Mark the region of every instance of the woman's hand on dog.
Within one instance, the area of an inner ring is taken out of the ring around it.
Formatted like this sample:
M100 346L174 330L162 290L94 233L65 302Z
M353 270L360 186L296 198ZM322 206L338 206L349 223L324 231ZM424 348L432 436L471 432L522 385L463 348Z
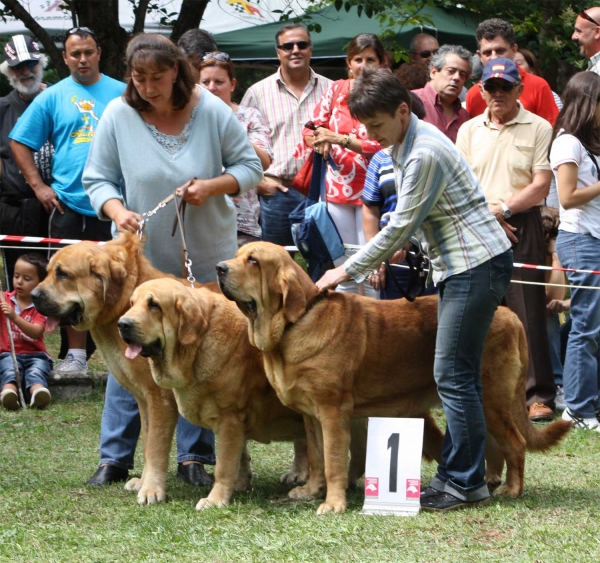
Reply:
M331 270L328 270L316 283L317 288L322 291L328 289L336 287L340 283L350 280L352 278L346 272L343 265L341 265L336 268Z

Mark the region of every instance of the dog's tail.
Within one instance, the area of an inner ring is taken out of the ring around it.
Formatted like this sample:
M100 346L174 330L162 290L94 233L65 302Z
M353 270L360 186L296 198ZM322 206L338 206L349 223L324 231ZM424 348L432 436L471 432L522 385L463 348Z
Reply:
M519 323L519 351L522 367L521 365L522 372L517 387L513 404L513 415L515 422L524 438L526 442L526 450L532 452L543 452L548 450L559 443L566 435L572 427L572 422L560 420L549 425L543 429L536 428L529 418L528 412L525 401L526 393L526 377L529 361L528 347L525 332L521 323Z

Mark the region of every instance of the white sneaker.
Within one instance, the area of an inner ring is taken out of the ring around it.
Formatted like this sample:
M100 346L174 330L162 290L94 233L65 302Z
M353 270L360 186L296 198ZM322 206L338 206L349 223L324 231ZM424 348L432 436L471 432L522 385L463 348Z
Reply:
M20 406L17 392L12 389L6 389L0 393L0 402L5 409L10 410L18 410Z
M563 411L567 408L566 406L565 399L564 390L563 386L556 386L555 409L557 411Z
M51 396L50 391L46 388L40 387L33 392L30 403L30 408L34 408L41 409L45 408L51 401Z
M600 423L595 417L587 418L580 417L572 413L569 408L566 408L562 415L562 420L573 422L575 428L590 430L600 433Z
M76 376L87 376L88 366L87 362L82 362L74 358L72 354L68 354L66 358L57 362L52 371L53 375Z

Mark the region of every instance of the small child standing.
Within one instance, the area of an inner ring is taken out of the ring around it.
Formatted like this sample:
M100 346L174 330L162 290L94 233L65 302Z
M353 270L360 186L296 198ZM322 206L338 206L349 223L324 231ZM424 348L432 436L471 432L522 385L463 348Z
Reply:
M10 410L15 410L19 408L16 377L5 316L10 321L19 372L26 396L30 396L30 408L43 408L50 403L51 395L48 389L48 379L52 366L52 360L48 354L43 340L46 318L34 308L31 296L32 291L46 276L47 261L40 254L22 254L15 263L13 280L14 292L5 291L0 314L0 401L3 407Z

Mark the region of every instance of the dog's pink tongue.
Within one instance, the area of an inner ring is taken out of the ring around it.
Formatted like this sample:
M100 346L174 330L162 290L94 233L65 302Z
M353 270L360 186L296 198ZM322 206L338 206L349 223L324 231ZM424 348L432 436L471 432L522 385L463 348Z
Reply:
M48 317L46 318L45 331L47 332L51 332L58 326L60 322L59 318L52 317Z
M142 346L138 344L132 344L128 345L125 352L125 356L129 359L133 359L138 356L142 349Z

